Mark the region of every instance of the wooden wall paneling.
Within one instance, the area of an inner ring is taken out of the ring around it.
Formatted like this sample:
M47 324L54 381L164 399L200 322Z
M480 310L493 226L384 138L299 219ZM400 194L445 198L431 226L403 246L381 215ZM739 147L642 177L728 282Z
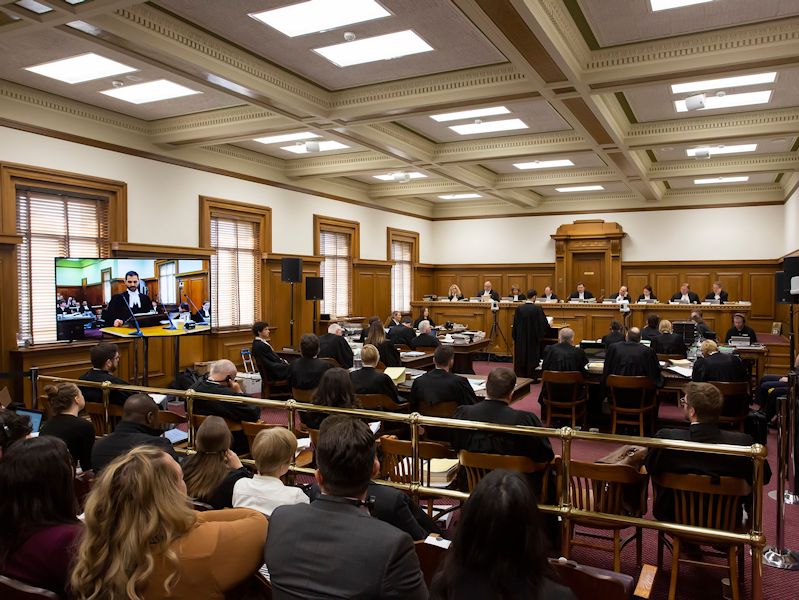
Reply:
M708 289L699 295L702 299L708 293L712 291L712 284L716 281L720 282L724 291L727 291L728 297L730 301L751 300L751 294L743 291L749 287L744 285L745 274L740 271L716 271L709 282Z
M751 315L752 319L766 319L772 321L779 320L775 318L775 303L774 274L768 273L750 273L748 277L749 299L752 303L752 311ZM784 328L787 332L788 325L787 320L784 324Z
M411 301L421 298L425 295L434 294L441 294L442 292L436 285L435 271L432 265L417 265L414 269L413 275L414 279L414 296ZM448 291L444 288L444 292Z
M72 297L79 301L79 302L83 300L83 296L84 294L82 286L57 286L56 290L56 294L62 294L65 300Z
M480 273L476 289L470 293L475 294L479 291L481 294L482 292L485 281L492 281L492 288L498 292L502 296L506 295L510 289L509 286L508 278L502 271L484 272L486 271Z
M242 330L238 331L214 332L205 337L206 341L206 360L229 359L241 370L243 370L243 365L241 357L241 348L251 348L253 336L250 330Z
M679 291L679 288L682 282L678 273L672 272L655 272L654 277L654 292L656 296L664 302L668 302L669 298L676 292Z
M266 281L262 281L268 288L268 300L261 317L272 326L277 327L272 332L273 346L278 349L290 345L290 333L289 329L290 313L290 285L281 281L281 269L280 262L269 260L267 269L268 277ZM297 345L299 337L295 328L294 341ZM295 287L295 296L298 291Z
M85 296L88 303L92 306L102 305L103 301L102 284L92 284L86 286L85 291Z
M295 343L298 347L301 335L305 333L312 333L316 330L316 325L314 321L314 304L316 304L316 319L319 319L319 301L305 300L306 296L305 283L308 277L319 277L319 262L308 262L304 260L302 272L303 274L303 284L295 286Z
M462 274L454 279L453 282L457 283L461 289L464 296L468 298L482 293L484 280L477 274ZM445 286L444 290L448 289L449 285Z
M705 295L711 288L712 277L710 273L705 271L706 272L683 272L682 274L683 278L678 285L686 281L690 286L691 290L700 296L700 299L703 299ZM679 290L676 288L675 292Z
M554 276L553 272L541 274L537 273L531 273L529 276L529 289L533 289L537 291L539 295L543 295L545 287L550 286L553 290L555 289ZM522 290L526 293L527 290Z
M530 285L528 272L523 270L513 270L503 274L504 285L505 286L498 290L501 296L506 296L510 295L511 287L516 285L522 293L526 293L526 292Z
M650 273L630 272L623 276L622 284L627 286L630 295L635 301L639 295L643 293L643 287L646 285L653 285L650 279ZM655 293L657 295L656 290Z
M384 261L356 261L353 273L353 313L358 316L369 317L373 315L377 315L384 319L390 312L391 306L391 263Z

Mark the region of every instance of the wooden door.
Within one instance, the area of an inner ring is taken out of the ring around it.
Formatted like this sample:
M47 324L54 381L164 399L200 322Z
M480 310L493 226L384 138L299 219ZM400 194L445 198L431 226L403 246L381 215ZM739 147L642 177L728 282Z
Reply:
M581 282L585 285L586 289L591 291L598 299L605 287L604 267L605 259L604 254L594 253L573 253L571 280L567 293L573 292L576 288L577 283ZM605 290L607 296L609 291Z
M206 280L205 276L190 277L182 279L183 285L182 293L189 296L198 309L201 307L203 301L208 299L208 292L206 288ZM185 296L180 301L186 302ZM194 307L190 308L194 313Z

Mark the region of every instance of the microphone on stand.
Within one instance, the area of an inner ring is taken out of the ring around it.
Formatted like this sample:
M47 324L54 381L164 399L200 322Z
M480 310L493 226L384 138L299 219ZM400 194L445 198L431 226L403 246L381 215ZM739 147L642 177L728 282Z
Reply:
M166 315L169 322L169 326L164 326L163 329L168 330L173 330L177 329L171 317L171 316L168 311L164 305L161 305L165 315Z
M123 303L128 309L131 315L131 317L136 328L136 332L131 333L128 335L134 336L143 337L143 333L140 327L137 319L129 304L128 305L127 301Z
M202 320L202 324L207 325L209 325L203 314L199 311L197 307L186 293L183 293L183 295L188 301L193 309L194 309L195 313L199 315Z

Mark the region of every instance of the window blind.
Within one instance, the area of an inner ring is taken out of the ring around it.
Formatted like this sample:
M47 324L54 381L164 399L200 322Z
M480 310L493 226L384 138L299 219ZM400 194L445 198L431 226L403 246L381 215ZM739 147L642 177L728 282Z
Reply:
M211 287L213 323L215 327L226 327L253 324L260 310L258 294L260 287L260 261L261 253L258 223L228 216L211 216L211 245L217 252L211 257Z
M161 304L177 304L176 262L170 261L159 264L159 295Z
M411 310L412 260L412 242L392 241L391 250L394 263L391 270L392 292L392 311L408 312Z
M324 282L324 299L321 303L321 312L330 314L332 316L345 316L350 315L351 304L351 275L352 267L351 244L351 235L340 232L320 230L320 254L324 257L319 268Z
M17 230L22 239L17 255L20 318L19 325L20 337L33 343L44 343L56 341L57 335L55 304L56 293L55 280L55 257L89 258L105 258L110 256L108 205L105 199L88 198L29 190L17 189Z

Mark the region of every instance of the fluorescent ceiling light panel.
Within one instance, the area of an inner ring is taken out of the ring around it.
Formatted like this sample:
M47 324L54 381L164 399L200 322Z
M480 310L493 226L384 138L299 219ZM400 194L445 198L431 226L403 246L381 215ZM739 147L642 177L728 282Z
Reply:
M650 0L651 7L653 12L678 8L710 2L713 0Z
M700 185L707 185L727 183L734 183L747 182L750 178L747 176L734 176L730 177L722 177L702 179L695 179L693 184Z
M334 141L321 141L319 144L319 152L329 151L333 150L350 148L350 146ZM303 154L308 153L305 144L295 144L297 145L284 146L280 149L297 154Z
M54 9L46 5L35 0L18 0L15 4L19 6L37 14L44 14L53 11Z
M559 187L555 190L562 193L577 192L598 191L606 189L601 185L587 185L583 186Z
M697 152L703 153L707 152L711 156L715 155L741 153L748 152L754 152L757 148L757 144L743 144L739 145L735 145L716 147L708 146L697 148L691 148L686 150L687 156L692 157L696 156Z
M460 135L469 135L512 130L527 129L528 127L520 118L512 119L474 123L451 126L448 127Z
M75 84L136 71L137 69L93 53L89 53L25 68L25 70L71 84Z
M688 93L719 89L739 87L762 84L773 83L776 78L776 72L768 72L759 74L739 76L692 82L671 85L672 94Z
M709 110L720 109L751 105L764 104L770 101L772 90L763 90L765 91L750 92L735 94L729 94L722 96L706 96L704 100L705 107L698 110ZM677 112L688 112L685 100L675 100L674 104Z
M457 120L472 119L487 116L493 116L503 114L508 114L512 111L503 106L498 106L496 107L491 107L443 114L431 115L430 118L438 122L445 122Z
M391 174L374 175L373 178L383 181L395 181L395 173L389 173ZM412 179L427 178L427 175L419 172L410 172L404 174L408 175Z
M202 92L194 90L168 80L162 79L154 81L111 89L103 91L101 93L121 100L135 104L140 104L171 99L203 93Z
M474 199L483 197L479 194L475 193L460 193L456 194L452 194L440 195L437 197L444 200L453 200Z
M574 163L568 159L559 159L555 160L548 160L519 163L514 163L514 167L522 170L535 169L556 168L561 167L574 166Z
M252 140L263 144L272 144L293 141L297 141L318 138L322 136L311 132L299 132L297 133L285 134L265 137L257 138Z
M397 32L314 49L319 54L340 67L344 67L376 61L393 59L415 54L432 51L434 49L414 32L410 30Z
M373 0L347 0L343 2L332 0L310 0L276 9L250 14L251 17L279 31L289 37L295 37L307 34L330 30L353 24L391 16L389 12Z

